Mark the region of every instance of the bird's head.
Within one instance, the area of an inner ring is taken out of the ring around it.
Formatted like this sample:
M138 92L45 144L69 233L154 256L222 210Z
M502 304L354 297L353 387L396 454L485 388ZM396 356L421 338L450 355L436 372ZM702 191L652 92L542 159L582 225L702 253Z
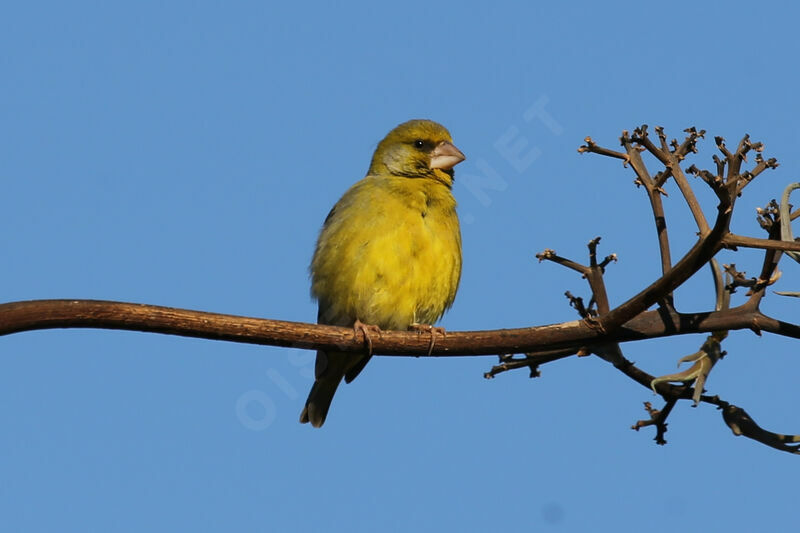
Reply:
M414 178L430 178L441 182L448 186L452 186L454 175L453 167L465 159L464 154L454 146L450 133L441 125L430 120L417 119L406 122L393 129L378 145L373 156L368 175L393 175Z

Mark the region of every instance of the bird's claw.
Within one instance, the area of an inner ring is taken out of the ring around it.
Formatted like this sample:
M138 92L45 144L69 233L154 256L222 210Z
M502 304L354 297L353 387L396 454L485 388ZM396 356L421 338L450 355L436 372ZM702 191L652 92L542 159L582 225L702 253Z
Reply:
M357 319L356 320L353 326L355 339L356 338L357 340L359 332L363 334L365 343L366 343L368 351L368 356L371 356L373 352L373 346L371 336L371 334L376 334L381 337L382 331L378 326L374 325L366 324Z
M443 338L446 337L446 332L445 328L433 326L428 324L419 324L415 323L410 325L408 329L420 333L426 332L430 333L430 341L428 350L427 355L430 356L434 348L437 334L441 335Z

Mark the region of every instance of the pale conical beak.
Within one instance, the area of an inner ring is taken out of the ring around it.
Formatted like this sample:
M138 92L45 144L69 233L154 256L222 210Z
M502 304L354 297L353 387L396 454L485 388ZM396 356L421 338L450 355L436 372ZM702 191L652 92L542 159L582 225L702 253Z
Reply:
M437 169L448 170L465 159L464 154L455 146L451 142L444 141L439 143L431 153L431 158L429 166L430 169Z

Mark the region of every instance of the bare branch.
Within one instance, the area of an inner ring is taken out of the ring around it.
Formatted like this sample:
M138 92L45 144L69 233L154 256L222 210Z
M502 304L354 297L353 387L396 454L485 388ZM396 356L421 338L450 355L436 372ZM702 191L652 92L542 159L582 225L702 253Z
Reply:
M791 251L800 252L800 242L789 242L777 240L748 237L729 233L722 240L723 246L735 249L737 247L743 247L768 250Z
M662 189L656 186L642 159L639 147L635 146L634 142L641 143L647 141L647 126L644 125L634 131L634 137L629 137L625 131L620 140L629 157L629 161L637 176L638 182L643 185L648 195L652 210L657 233L661 260L662 273L666 273L672 265L666 219L664 212L662 198Z
M667 442L664 436L667 430L667 425L666 420L673 408L677 404L677 399L671 399L666 402L664 407L660 410L653 408L651 402L644 402L644 409L649 413L650 418L646 420L639 420L630 428L637 431L643 427L654 425L657 431L654 439L658 445L665 445Z
M800 454L800 435L787 435L770 432L760 427L749 415L745 410L734 405L728 404L725 402L720 402L720 407L725 422L737 436L745 436L756 441L779 450L794 454Z
M586 144L579 147L577 151L581 153L588 152L593 153L623 160L623 165L627 167L628 159L628 155L623 153L598 146L592 139L593 138L587 136L584 140Z
M583 275L587 274L590 268L557 255L555 251L550 249L545 249L544 251L539 253L535 256L540 262L545 261L550 261L561 265L576 271Z

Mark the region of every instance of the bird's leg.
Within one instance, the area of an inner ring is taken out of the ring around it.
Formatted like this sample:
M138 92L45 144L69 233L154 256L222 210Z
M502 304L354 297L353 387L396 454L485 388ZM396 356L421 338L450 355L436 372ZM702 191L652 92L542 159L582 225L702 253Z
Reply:
M353 326L355 339L357 339L359 331L363 334L368 350L368 356L371 356L373 351L371 333L380 336L382 332L380 328L375 325L365 324L358 319L356 319Z
M429 324L425 324L413 323L407 328L411 331L415 331L419 333L428 332L430 333L430 340L428 352L427 356L431 355L434 347L437 333L443 337L446 337L446 330L441 327L437 327Z

